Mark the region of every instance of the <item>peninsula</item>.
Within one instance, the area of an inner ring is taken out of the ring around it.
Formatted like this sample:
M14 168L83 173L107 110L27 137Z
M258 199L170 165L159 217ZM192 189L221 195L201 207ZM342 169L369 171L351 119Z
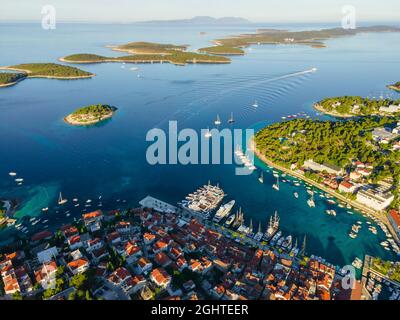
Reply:
M388 99L375 99L365 98L358 96L344 96L340 97L336 97L326 98L313 105L315 109L325 114L337 117L347 118L355 116L386 115L397 116L400 112L400 99L396 100Z
M305 119L298 119L269 125L257 133L254 140L253 148L258 157L267 164L303 180L330 194L354 207L379 219L391 228L387 215L388 210L397 208L400 203L399 191L400 169L398 165L400 145L400 128L396 120L392 117L375 117L371 116L343 121L320 121Z
M400 82L397 82L397 83L390 85L388 85L388 88L393 90L398 91L400 92Z
M105 120L111 118L117 110L117 108L113 106L106 105L100 104L92 105L80 108L75 111L63 119L69 124L81 126L85 126L92 125Z
M170 44L164 44L144 42L132 42L127 44L116 46L107 46L115 51L128 53L130 55L118 57L107 57L99 55L84 53L70 55L59 59L61 61L71 63L100 63L111 62L134 63L169 63L182 66L190 63L195 64L223 64L232 62L229 58L225 57L217 56L186 51L187 47L186 45L179 46Z
M5 87L14 85L19 81L21 81L26 78L26 74L24 73L11 73L1 72L0 75L0 87Z
M32 63L28 64L21 64L12 66L0 67L0 70L9 70L18 72L16 73L0 73L0 86L7 86L15 84L19 81L23 80L27 78L46 78L53 79L68 80L90 78L94 76L94 74L90 73L74 67L51 63Z

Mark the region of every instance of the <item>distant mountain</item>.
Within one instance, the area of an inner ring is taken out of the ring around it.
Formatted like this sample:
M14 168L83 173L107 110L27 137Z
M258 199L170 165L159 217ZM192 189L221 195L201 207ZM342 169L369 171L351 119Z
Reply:
M141 22L141 23L162 24L184 24L207 25L224 25L231 24L229 25L236 24L248 24L252 23L248 20L243 18L237 17L228 17L216 18L208 16L197 16L190 19L174 20L157 20Z

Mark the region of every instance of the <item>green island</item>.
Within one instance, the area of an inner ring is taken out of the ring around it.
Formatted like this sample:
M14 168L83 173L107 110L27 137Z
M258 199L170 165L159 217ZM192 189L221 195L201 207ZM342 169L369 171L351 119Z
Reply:
M178 46L162 44L142 42L135 42L124 45L110 47L116 51L128 52L130 55L118 57L107 57L99 55L86 53L74 54L61 58L60 61L71 63L97 63L112 62L135 63L169 63L177 65L185 65L189 63L208 64L222 64L231 62L230 58L186 51L187 46Z
M344 96L340 97L336 97L326 98L314 104L314 108L323 113L334 116L348 118L346 117L375 115L398 115L400 112L400 100L384 99L379 100L375 99L364 98L359 96Z
M359 170L353 166L355 161L369 164L368 177L357 182L360 188L378 184L383 180L389 181L391 193L395 196L389 207L396 208L400 204L398 196L399 192L398 187L400 180L400 153L394 147L398 142L399 134L391 134L391 141L383 144L376 136L383 132L389 134L386 128L399 128L395 119L391 117L366 117L341 121L325 121L306 119L299 119L273 124L266 127L257 133L254 140L255 150L260 159L270 165L282 168L290 173L301 172L301 177L314 181L319 185L330 178L329 183L337 183L337 175L341 175L343 180L350 181L350 172ZM317 168L318 165L329 170L333 167L335 172L341 171L340 174L329 175L322 171L303 170L310 158ZM355 192L345 194L351 200L355 200ZM337 194L338 185L331 188Z
M227 46L221 45L217 45L215 46L200 48L198 51L202 53L217 55L229 56L230 55L243 55L246 53L240 48Z
M383 261L382 259L378 258L373 258L371 263L370 268L376 271L389 278L390 280L400 282L400 265L390 261Z
M13 73L1 72L0 75L0 87L4 87L14 85L19 81L23 80L27 75L24 73Z
M28 64L22 64L11 66L4 67L0 67L0 70L7 70L16 71L20 73L11 73L11 75L6 73L0 73L0 84L3 80L5 85L9 85L14 84L19 81L29 78L39 78L60 79L62 80L90 78L94 76L94 74L82 70L75 67L68 66L52 63L32 63Z
M115 51L119 51L126 52L130 54L166 54L170 53L174 51L186 51L188 46L186 45L180 45L166 44L146 42L133 42L117 46L108 46Z
M396 91L400 91L400 82L397 82L397 83L390 85L388 85L388 88Z
M111 118L117 110L117 108L109 105L98 104L96 105L92 105L80 108L75 111L63 119L69 124L74 125L84 125L82 126L92 125L105 120Z
M255 44L297 44L308 45L317 48L322 48L326 46L323 41L327 39L355 35L360 33L375 32L400 32L400 28L385 26L373 26L369 27L361 27L354 29L335 28L318 30L302 31L272 30L274 29L260 30L254 34L244 34L228 38L214 40L214 43L221 46L236 47L236 48L245 47Z

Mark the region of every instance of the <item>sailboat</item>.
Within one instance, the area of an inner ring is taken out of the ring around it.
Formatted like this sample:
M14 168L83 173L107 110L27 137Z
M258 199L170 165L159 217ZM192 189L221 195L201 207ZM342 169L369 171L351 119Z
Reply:
M279 177L278 175L276 184L273 184L273 188L278 191L280 190L279 185Z
M208 128L205 133L204 136L206 138L210 138L212 135L209 129L210 128Z
M300 195L296 192L294 192L294 197L297 199L299 196Z
M62 194L60 191L58 203L60 205L62 205L68 202L68 201L67 199L63 199Z
M257 100L253 103L252 107L257 108L259 106Z
M218 126L219 124L220 126L221 122L219 115L217 115L217 117L215 121L214 120L214 124Z
M310 198L307 202L307 204L310 205L308 206L312 208L316 206L315 205L313 193Z
M259 182L263 184L264 183L264 179L263 172L262 170L261 173L258 179Z
M228 123L232 124L232 123L236 122L235 121L233 117L233 113L231 113L231 117L229 118Z

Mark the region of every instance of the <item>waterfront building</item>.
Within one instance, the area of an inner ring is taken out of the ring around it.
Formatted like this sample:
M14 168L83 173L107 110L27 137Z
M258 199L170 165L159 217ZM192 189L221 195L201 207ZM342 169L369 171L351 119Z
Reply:
M347 181L342 181L339 186L339 190L340 192L349 193L353 193L357 190L357 186L351 182Z
M361 190L357 193L357 201L375 210L380 211L385 210L391 204L394 199L393 194L380 188L370 188L365 189Z
M391 105L387 106L381 106L379 110L380 112L391 113L395 113L400 112L400 105Z
M321 172L325 171L330 174L334 174L338 176L343 174L344 171L343 168L341 168L332 164L324 163L325 164L320 164L316 162L315 162L311 159L305 161L303 166L314 171Z
M390 210L388 217L389 221L400 238L400 214L398 211L394 210Z

